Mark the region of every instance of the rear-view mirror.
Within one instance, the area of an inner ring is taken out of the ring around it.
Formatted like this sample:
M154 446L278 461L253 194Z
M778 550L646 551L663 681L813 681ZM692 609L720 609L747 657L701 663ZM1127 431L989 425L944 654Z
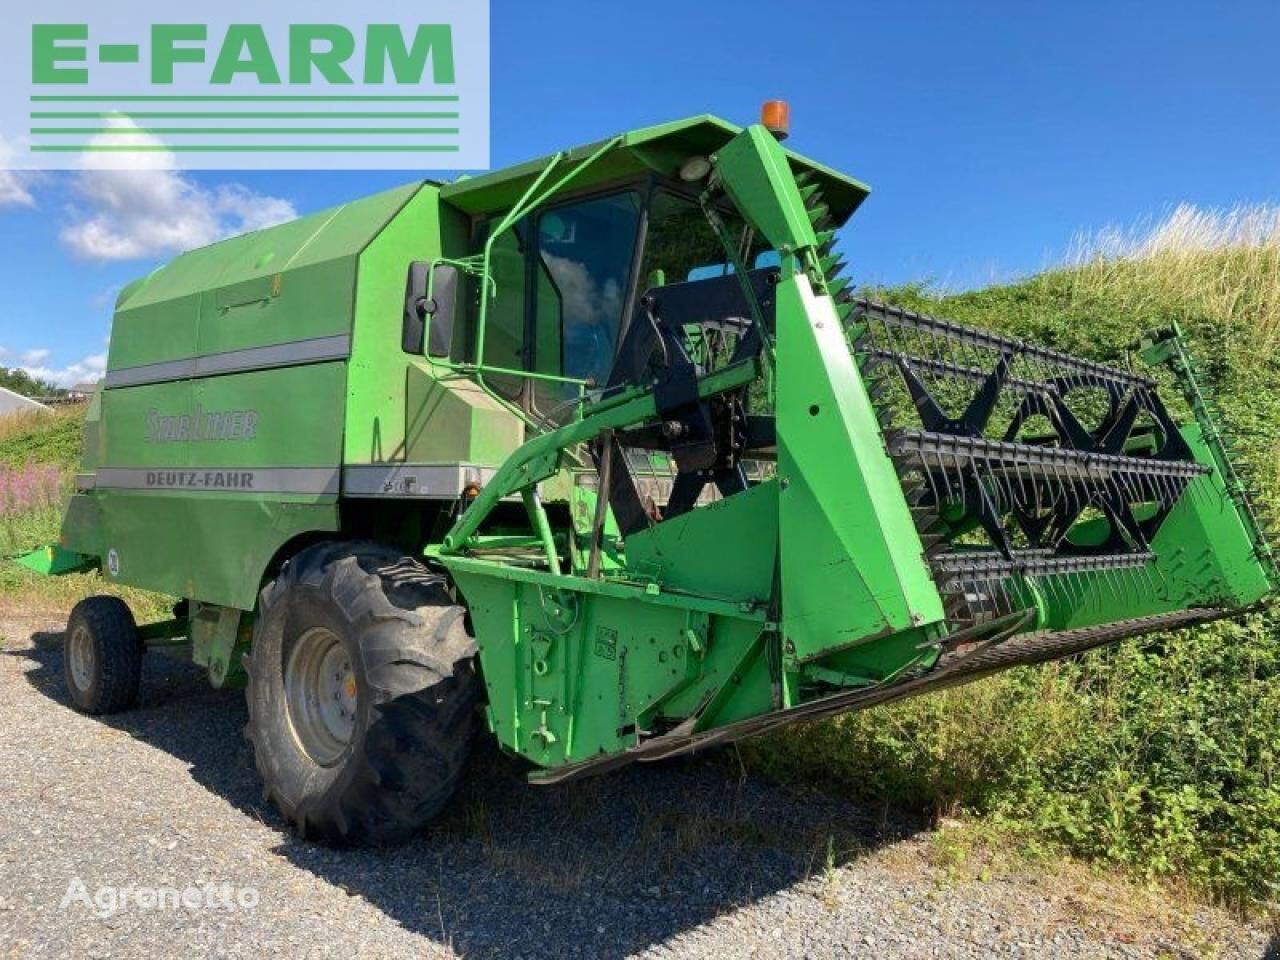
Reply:
M414 261L409 266L406 284L402 333L402 349L408 353L425 354L432 357L447 358L451 353L456 319L459 311L460 278L458 269L451 264ZM429 342L424 345L424 331Z

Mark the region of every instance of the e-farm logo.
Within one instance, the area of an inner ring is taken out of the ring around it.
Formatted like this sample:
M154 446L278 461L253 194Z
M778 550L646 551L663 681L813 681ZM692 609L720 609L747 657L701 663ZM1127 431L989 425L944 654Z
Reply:
M227 1L200 18L176 15L172 3L146 2L107 6L76 0L52 0L32 8L26 30L10 29L0 41L3 110L0 114L0 165L21 169L173 165L190 168L331 168L474 169L488 166L488 3L474 0L380 1L365 22L353 20L347 4ZM188 15L199 8L189 5L178 9Z

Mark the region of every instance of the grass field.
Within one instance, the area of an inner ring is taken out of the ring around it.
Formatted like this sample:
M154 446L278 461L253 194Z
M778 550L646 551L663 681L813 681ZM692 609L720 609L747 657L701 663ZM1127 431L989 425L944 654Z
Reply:
M1148 637L1042 669L1016 670L979 684L746 743L741 752L749 768L867 800L977 822L984 838L996 832L1033 857L1066 853L1251 909L1266 909L1280 898L1280 622L1271 613L1169 637ZM1124 347L1140 329L1177 321L1187 330L1243 450L1242 459L1273 507L1280 503L1280 214L1266 207L1209 213L1183 208L1152 228L1106 232L1080 240L1069 263L1017 283L953 295L918 286L878 291L891 301L1103 360L1124 360ZM0 423L0 550L10 554L57 538L58 502L78 456L79 414L73 411ZM104 586L96 574L45 580L7 564L0 566L0 594L11 601L58 611ZM124 591L141 620L166 616L168 600L139 591Z

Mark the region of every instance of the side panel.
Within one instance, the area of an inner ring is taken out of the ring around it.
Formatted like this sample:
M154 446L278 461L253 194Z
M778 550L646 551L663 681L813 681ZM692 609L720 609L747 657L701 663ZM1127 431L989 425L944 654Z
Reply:
M210 378L194 382L194 410L206 416L213 411L243 411L243 420L254 419L253 436L237 440L192 444L191 464L196 474L226 473L229 479L250 477L251 485L198 494L191 499L190 529L193 543L202 544L202 552L190 560L195 589L188 594L206 602L247 609L254 605L262 572L279 546L301 531L338 528L336 508L340 468L345 364L336 362Z
M339 362L243 373L160 385L109 390L105 393L107 466L98 468L96 479L103 526L104 571L111 580L242 609L252 609L265 565L282 544L301 532L337 529L337 500L345 365Z
M61 527L59 544L68 550L90 557L101 557L105 551L102 545L102 528L99 497L91 493L76 493L68 500Z
M628 536L625 542L626 565L630 571L660 583L665 588L674 588L707 596L766 608L773 593L778 555L778 488L776 480L768 480L748 490L714 502Z
M494 415L513 420L501 407L464 380L435 386L436 377L446 372L429 364L423 357L402 351L401 335L406 277L409 263L464 253L469 224L459 212L439 202L438 190L430 185L423 187L369 244L359 259L351 358L349 370L344 462L351 465L394 462L433 463L456 461L497 465L473 440L467 416L458 417L473 408L492 422ZM455 337L464 336L460 317ZM453 387L462 392L456 399L450 396Z
M1220 470L1194 479L1160 528L1150 547L1158 560L1146 567L1106 574L1080 574L1074 577L1070 589L1044 593L1048 606L1048 626L1057 629L1085 627L1116 620L1148 616L1192 607L1245 606L1256 602L1272 591L1265 569L1258 561L1250 536L1225 487ZM1197 462L1211 465L1214 461L1197 426L1191 424L1181 430Z
M427 185L411 200L362 252L358 262L358 283L353 307L355 318L348 386L347 425L344 447L344 462L358 464L406 460L405 435L406 371L413 359L400 348L407 268L411 262L431 260L440 256L438 189Z
M172 382L101 391L102 418L98 426L102 457L97 466L94 492L101 526L98 542L103 576L112 581L178 596L186 595L190 581L191 542L186 494L179 488L168 484L187 477L189 444L162 440L171 430L176 437L184 416L190 423L191 381Z
M86 482L94 491L80 497L64 528L65 537L101 556L105 575L122 583L242 609L252 608L264 569L281 546L299 533L336 531L346 387L360 254L423 188L417 183L190 252L129 287L120 298L114 323L100 422L86 433Z
M410 263L465 254L470 224L458 210L439 202L438 189L428 184L405 205L360 255L351 354L348 372L343 459L343 493L349 498L399 499L403 510L421 510L423 499L451 500L461 495L468 483L484 483L500 463L523 441L523 424L474 383L401 348L406 277ZM459 345L466 339L462 316L456 319L453 357L460 357Z
M112 324L112 334L108 349L108 370L159 363L192 356L196 353L198 323L204 292L195 287L171 264L156 271L126 288L118 301Z
M416 365L408 369L407 408L405 447L410 461L464 462L498 466L523 442L523 424L473 381L461 379L439 380Z
M783 629L792 663L811 661L881 636L941 622L943 606L924 560L922 545L883 442L876 415L851 353L832 298L815 293L806 274L793 272L794 260L787 255L776 294L776 408ZM785 152L765 129L752 125L717 152L714 163L739 210L781 251L812 251L818 240Z
M176 596L185 596L191 588L190 563L192 550L199 548L191 542L188 524L188 498L180 493L158 491L144 492L113 488L97 492L101 522L102 575L110 581Z
M765 626L761 616L734 613L734 606L647 592L639 587L560 577L527 570L494 572L492 564L458 558L444 559L465 597L475 629L488 697L489 724L503 746L549 768L625 750L653 732L696 714L699 723L717 724L761 714L773 706L773 691L760 640ZM569 582L582 589L561 588Z
M411 184L316 214L190 251L127 288L117 307L109 353L107 385L170 378L184 374L158 365L177 367L200 356L209 357L270 345L350 335L358 255L421 186ZM237 358L221 356L219 361L232 366Z
M798 273L779 284L777 315L777 426L784 632L798 660L812 659L874 637L941 621L942 605L923 558L923 549L892 464L884 450L876 417L849 350L830 297L815 297L806 278Z

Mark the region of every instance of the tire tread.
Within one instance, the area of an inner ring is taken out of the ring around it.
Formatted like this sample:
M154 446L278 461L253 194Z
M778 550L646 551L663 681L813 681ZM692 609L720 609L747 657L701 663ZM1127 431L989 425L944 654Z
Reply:
M247 731L267 796L299 834L332 843L358 842L391 843L402 841L425 825L451 798L467 757L479 693L474 643L461 627L461 613L445 592L442 580L401 553L373 543L326 543L305 550L285 564L278 578L261 591L258 624L280 617L299 588L317 589L339 607L361 637L360 654L373 698L361 748L346 762L358 765L339 791L291 805L276 782L281 766L273 755L272 740L262 725L288 719L254 716L254 685L260 672L252 652L245 658L249 677L250 722ZM416 578L406 583L402 577L408 563L416 568Z
M78 621L83 621L93 639L98 669L98 682L87 691L85 698L77 698L74 692L69 658L65 665L67 685L76 706L84 712L96 715L116 713L136 706L139 697L142 663L144 648L133 616L128 606L117 596L100 595L86 598L76 604L68 620L67 633L68 641Z

